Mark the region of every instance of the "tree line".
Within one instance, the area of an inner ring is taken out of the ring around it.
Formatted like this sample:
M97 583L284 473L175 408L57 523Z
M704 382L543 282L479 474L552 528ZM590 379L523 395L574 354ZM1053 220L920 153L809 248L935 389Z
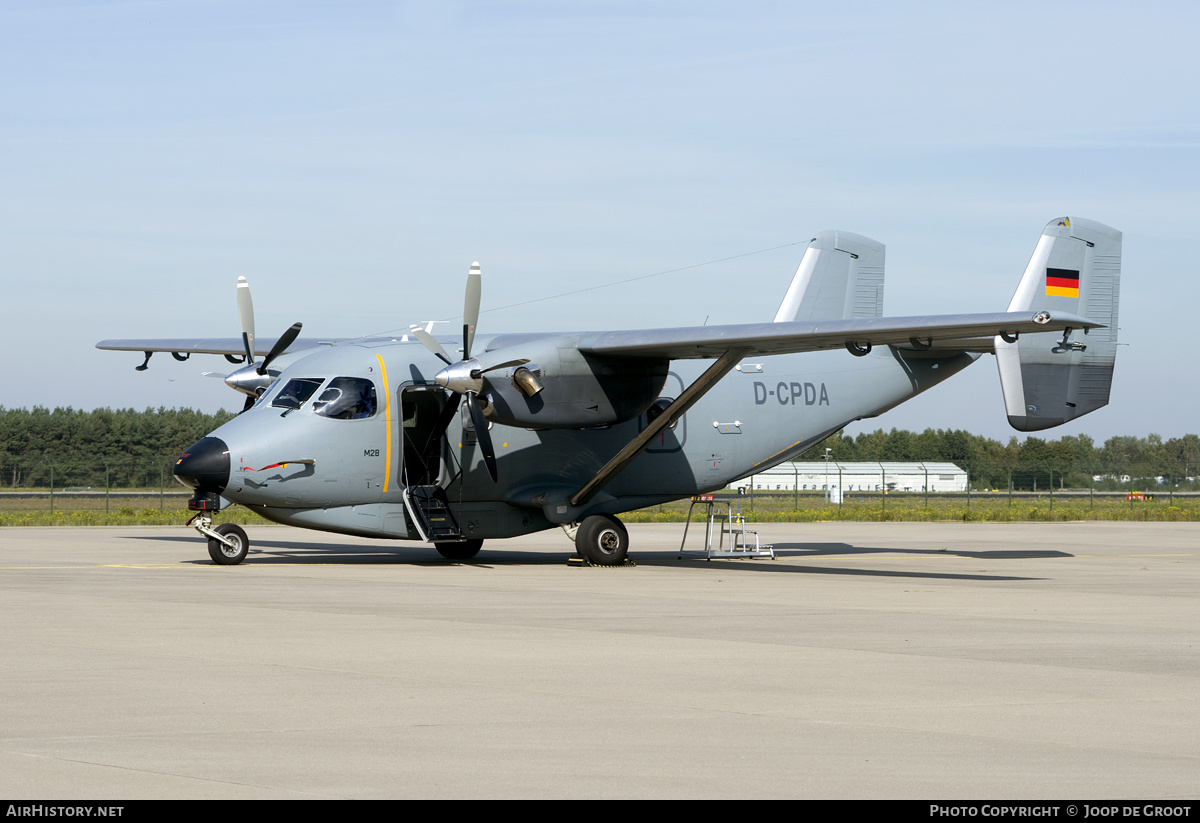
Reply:
M88 411L65 408L8 409L0 406L0 487L48 486L52 473L57 487L75 484L90 486L103 485L106 476L113 486L158 486L165 467L169 467L184 449L236 415L225 411L210 414L191 409L99 409Z
M969 469L973 487L1006 488L1045 488L1050 481L1057 487L1104 487L1092 477L1109 476L1114 489L1130 484L1148 486L1160 477L1174 485L1194 485L1189 479L1200 475L1200 436L1190 434L1165 440L1160 435L1111 437L1098 446L1089 435L1065 435L1055 440L1031 436L1019 442L1015 436L1005 443L961 430L926 429L921 434L893 428L850 436L839 430L802 459L817 459L827 446L839 462L874 461L947 461ZM182 450L236 415L224 410L210 415L193 409L100 409L85 411L68 408L8 409L0 406L0 487L46 486L53 471L55 486L80 485L156 486Z

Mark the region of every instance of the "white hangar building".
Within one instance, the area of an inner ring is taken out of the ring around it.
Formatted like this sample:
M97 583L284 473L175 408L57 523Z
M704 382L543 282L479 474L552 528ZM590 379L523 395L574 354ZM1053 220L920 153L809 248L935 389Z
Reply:
M823 461L787 462L735 482L728 488L749 490L752 483L754 491L825 491L827 482L830 489L843 493L888 491L895 492L966 492L968 479L966 471L955 464L947 462L843 462Z

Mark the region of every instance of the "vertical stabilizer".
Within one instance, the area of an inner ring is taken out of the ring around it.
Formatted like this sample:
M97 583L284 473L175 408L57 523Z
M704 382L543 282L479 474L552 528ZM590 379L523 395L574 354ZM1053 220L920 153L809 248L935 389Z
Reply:
M1116 355L1122 235L1119 231L1090 220L1064 217L1052 221L1046 226L1009 307L1009 311L1047 310L1073 313L1104 324L1106 328L1072 331L1061 338L1045 334L1023 336L1013 343L997 336L995 348L1009 423L1018 431L1035 431L1056 426L1107 405Z
M883 298L885 246L869 238L843 231L823 231L810 242L773 322L807 321L825 319L872 318L881 316Z

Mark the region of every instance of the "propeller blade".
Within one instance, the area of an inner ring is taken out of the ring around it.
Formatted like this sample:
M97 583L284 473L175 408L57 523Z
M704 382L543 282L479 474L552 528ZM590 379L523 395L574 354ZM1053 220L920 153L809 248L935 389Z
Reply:
M253 346L255 334L254 313L251 296L247 280L244 276L239 276L237 287L237 301L242 337L248 364L254 364Z
M471 375L474 378L495 370L503 369L511 367L524 365L532 362L527 358L512 360L506 362L490 366L486 368L477 370L472 370Z
M244 412L248 410L256 403L257 397L246 396L247 397L242 410Z
M473 423L478 445L481 451L487 468L493 482L497 482L498 478L495 456L487 421L479 404L476 393L469 391L466 395L466 403Z
M266 374L268 366L276 357L284 352L298 336L302 328L302 323L296 322L281 336L256 370L259 375Z
M451 383L462 383L471 367L477 365L477 361L471 361L471 351L480 310L482 283L481 268L477 261L470 266L464 297L462 359L455 362L440 344L422 326L410 325L410 333L449 367L439 373L439 384L451 389ZM485 372L525 364L529 360L514 360L469 373L471 380L464 385L457 385L458 391L452 390L426 443L426 449L445 435L465 396L468 409L476 434L476 440L493 482L497 482L498 476L495 454L486 419L476 393L472 391L463 391L467 386L475 387L480 375Z
M442 346L437 342L435 338L421 327L413 324L410 328L410 333L414 336L432 353L448 365L453 363Z
M481 296L481 270L479 262L474 262L470 268L466 288L464 304L463 333L464 348L463 353L463 360L469 359L479 315Z

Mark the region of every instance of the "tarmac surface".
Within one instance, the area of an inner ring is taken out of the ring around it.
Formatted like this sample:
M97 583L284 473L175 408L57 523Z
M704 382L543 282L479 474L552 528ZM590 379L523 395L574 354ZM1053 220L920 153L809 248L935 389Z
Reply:
M274 526L250 528L251 554L240 567L214 567L195 532L181 527L0 528L0 797L37 799L449 797L592 798L757 797L973 799L1196 799L1200 790L1200 524L1090 523L1054 524L834 523L760 525L779 560L676 560L682 525L631 525L633 569L568 568L572 547L560 531L488 544L473 563L449 563L420 545L347 538Z

